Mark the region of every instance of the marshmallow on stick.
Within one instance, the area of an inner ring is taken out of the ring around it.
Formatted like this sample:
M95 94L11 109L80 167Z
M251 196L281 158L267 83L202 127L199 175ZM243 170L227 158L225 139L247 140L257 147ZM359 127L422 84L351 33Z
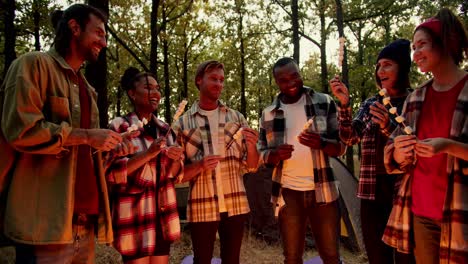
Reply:
M313 116L309 119L308 119L304 125L303 130L303 132L307 131L309 127L313 124L315 116ZM296 139L297 139L298 141L299 137L298 135Z
M120 133L120 135L122 138L126 137L134 131L136 131L140 128L144 128L142 127L148 123L148 122L146 118L141 119L143 120L139 120L135 123L137 124L132 124L131 126L127 127L126 132ZM118 120L121 122L117 122L116 125L118 127L122 126L125 122L122 120ZM100 152L97 150L92 153L94 154Z
M186 99L183 99L179 104L177 109L173 117L173 123L176 122L183 113L188 102ZM169 129L166 134L165 137L167 137L171 130L172 129Z
M233 136L233 139L226 145L226 149L229 149L233 143L239 139L241 139L243 135L242 134L243 128L239 123L239 128Z
M315 116L314 116L309 119L307 121L304 125L303 131L309 130L308 129L313 123Z
M387 91L385 88L381 88L379 92L379 95L383 96L383 100L382 101L385 106L389 105L388 106L390 107L389 112L394 115L396 115L395 120L404 127L404 131L407 135L411 135L413 133L413 129L409 126L408 126L404 123L405 119L405 118L399 115L398 116L397 110L398 109L391 104L391 99L388 95Z
M188 101L184 99L179 103L179 105L173 118L173 122L177 121L177 119L181 116L185 109L186 104L187 106Z
M344 51L345 39L344 37L340 37L339 40L339 50L338 61L338 65L341 69L342 66L342 64L344 57Z

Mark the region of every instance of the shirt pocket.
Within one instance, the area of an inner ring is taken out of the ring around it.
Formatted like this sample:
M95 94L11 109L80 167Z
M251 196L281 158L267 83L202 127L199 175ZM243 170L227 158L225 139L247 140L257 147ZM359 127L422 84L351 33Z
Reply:
M48 96L45 104L43 113L47 121L59 124L62 122L69 122L70 120L70 115L69 102L68 98L64 97L52 96Z
M224 133L224 140L226 148L226 155L231 155L235 153L241 153L243 142L243 135L242 135L240 130L242 126L239 122L228 122L225 124Z
M185 145L184 147L185 149L186 158L190 160L197 160L197 156L202 154L203 152L203 144L201 136L201 132L200 129L196 128L192 128L192 129L183 130L182 133L183 141Z

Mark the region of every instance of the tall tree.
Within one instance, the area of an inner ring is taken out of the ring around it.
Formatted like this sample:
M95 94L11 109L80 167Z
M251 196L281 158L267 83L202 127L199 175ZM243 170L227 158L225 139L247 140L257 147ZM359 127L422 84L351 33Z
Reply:
M236 0L235 3L235 11L238 17L237 20L237 37L239 41L240 63L240 73L241 99L240 112L245 116L247 115L246 96L246 56L244 36L244 12L243 8L244 2L243 0Z
M33 31L34 37L35 49L36 51L40 51L41 50L40 37L40 22L41 18L40 5L41 5L43 1L38 0L34 0L33 3L33 18L34 24Z
M336 22L338 30L339 36L341 38L345 38L344 32L344 28L343 9L341 0L335 0L336 14ZM347 48L347 45L343 45L343 58L341 71L342 81L344 83L349 87L348 72ZM346 157L346 164L351 172L354 172L354 157L353 148L351 147L347 148Z
M94 88L95 88L98 95L97 101L99 110L100 126L103 127L107 127L109 122L108 117L108 110L109 104L107 96L107 64L106 49L104 48L99 55L98 60L87 64L85 70L85 74L87 79ZM88 0L88 4L97 8L101 10L104 14L109 15L109 0Z
M299 13L298 0L291 0L291 13L292 33L293 53L293 57L299 64L300 54L300 47L299 26Z
M157 75L157 61L158 41L158 37L159 33L157 21L158 21L158 12L160 4L160 0L152 0L151 11L151 17L150 21L151 29L150 34L151 38L150 51L150 72L156 75Z
M16 31L14 23L15 17L16 4L14 0L2 0L1 2L4 7L2 9L4 13L4 21L3 19L4 25L5 36L4 49L5 59L3 77L5 76L8 69L11 64L16 57L15 45L16 39Z
M168 34L169 30L169 26L176 24L178 20L182 18L186 13L190 12L194 0L186 0L184 1L178 1L175 3L169 3L163 0L161 7L161 23L159 28L160 30L159 36L162 42L163 48L163 63L164 93L164 114L166 122L171 122L172 117L171 114L171 96L172 92L171 87L170 65L171 64L169 51L171 38L170 34Z

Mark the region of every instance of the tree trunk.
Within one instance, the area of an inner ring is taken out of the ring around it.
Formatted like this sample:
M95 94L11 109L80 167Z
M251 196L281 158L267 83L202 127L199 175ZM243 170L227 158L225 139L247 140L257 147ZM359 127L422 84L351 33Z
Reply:
M320 48L321 70L321 80L322 90L324 93L328 93L328 70L327 66L326 49L326 45L327 33L326 29L325 12L325 2L326 1L322 0L320 2L320 32L321 36L320 41Z
M298 0L291 0L291 7L292 15L291 19L292 23L292 41L294 50L293 51L293 57L299 64L300 54L300 45L299 40L300 42L299 33L299 25L298 4Z
M36 0L34 0L33 5L33 12L34 30L33 28L34 33L35 45L35 49L36 51L40 51L41 50L40 39L40 24L41 12L40 14L41 5L40 1Z
M338 30L339 34L339 37L344 37L344 33L343 12L341 0L335 0L336 5L337 25ZM345 85L349 87L348 68L346 43L344 46L344 51L341 72L342 70L342 81ZM349 170L354 174L354 166L353 149L352 147L348 147L346 153L346 163Z
M90 84L94 87L98 95L97 102L99 110L100 126L105 129L108 125L108 104L109 106L107 95L107 68L106 49L103 49L99 55L98 60L95 62L88 63L86 66L85 71L86 78ZM109 0L88 0L88 4L97 8L101 10L104 14L109 15Z
M150 72L157 76L157 59L158 39L158 32L157 25L158 15L158 11L160 3L160 0L154 0L152 1L151 22L151 36L150 57Z
M163 3L162 12L162 17L163 21L162 22L161 33L163 37L162 39L163 49L163 53L164 85L164 99L165 99L164 103L165 107L165 120L168 124L172 121L171 114L171 108L170 97L171 91L170 86L169 63L169 46L167 38L167 19L165 10L165 6Z
M3 78L6 74L10 65L16 58L15 46L16 40L16 30L14 24L15 14L16 8L16 4L14 0L8 0L4 1L2 0L2 4L3 2L5 7L3 10L4 14L4 18L5 41L4 45L5 61L3 76Z
M122 94L123 86L122 88L119 81L118 89L117 87L116 104L116 116L120 116L122 115L121 110L122 96L123 92ZM116 45L116 50L115 50L117 65L117 72L121 73L121 65L119 62L120 60L119 47L120 46Z
M189 48L186 42L185 43L184 47L185 49L182 63L184 64L182 66L183 70L182 74L183 86L183 90L181 95L182 99L187 99L188 101L188 74Z
M239 14L238 21L238 36L240 43L240 71L241 77L240 75L241 95L241 102L240 111L246 118L247 116L247 107L245 91L246 89L246 80L245 51L244 43L243 30L243 21L242 6L238 6L238 16Z

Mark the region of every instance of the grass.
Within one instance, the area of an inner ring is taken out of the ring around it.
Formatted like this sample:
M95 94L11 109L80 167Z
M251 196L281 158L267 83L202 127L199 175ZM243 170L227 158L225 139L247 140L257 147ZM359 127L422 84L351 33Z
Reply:
M269 244L262 240L256 239L254 235L250 235L246 231L241 250L241 263L246 264L278 264L283 263L282 247L280 243L273 244ZM170 263L177 264L181 263L184 257L192 254L190 235L188 231L184 231L181 239L173 244L171 248ZM98 245L96 252L96 263L101 264L118 264L122 263L119 253L109 246ZM357 253L353 253L342 247L340 251L343 259L346 264L358 264L367 263L364 255ZM14 264L15 255L13 247L6 247L4 248L0 248L0 263L9 264ZM305 260L318 255L318 253L313 249L308 248L303 256ZM219 257L219 240L217 240L215 244L214 256Z

